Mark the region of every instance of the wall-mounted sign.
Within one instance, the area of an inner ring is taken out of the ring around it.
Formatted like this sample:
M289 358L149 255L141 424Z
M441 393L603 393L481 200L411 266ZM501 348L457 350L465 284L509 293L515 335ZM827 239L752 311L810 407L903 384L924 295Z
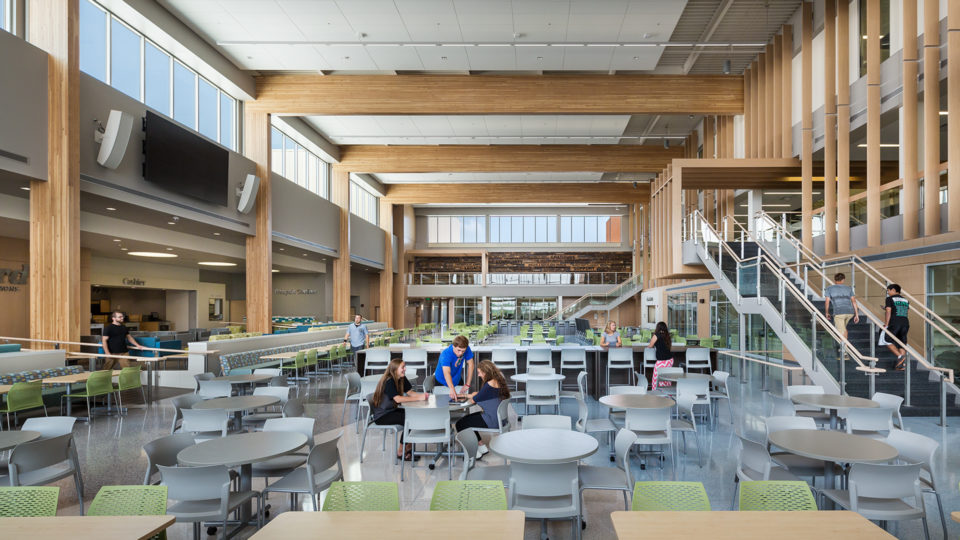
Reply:
M275 295L314 295L319 294L319 291L315 289L275 289L274 292Z
M23 264L19 270L4 268L0 268L0 292L17 292L20 290L18 285L27 285L29 276L29 265Z
M122 285L137 286L144 286L146 282L138 278L122 278Z

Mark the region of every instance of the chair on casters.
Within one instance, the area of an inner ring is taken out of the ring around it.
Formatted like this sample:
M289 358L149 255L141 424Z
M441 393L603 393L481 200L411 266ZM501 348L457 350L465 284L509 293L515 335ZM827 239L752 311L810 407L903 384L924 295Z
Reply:
M584 508L583 499L583 491L589 489L623 491L624 510L629 510L629 497L632 490L632 477L629 465L629 455L633 445L636 441L637 435L628 429L621 429L617 434L614 442L616 461L616 468L585 465L580 464L578 469L580 481L579 492L581 508Z
M324 500L322 511L400 511L398 485L394 482L347 482L340 481L332 483Z
M0 488L0 517L52 517L56 515L60 488L51 486L22 486L14 487L6 486Z
M309 495L314 510L319 509L319 494L330 487L333 482L343 479L341 458L337 447L342 431L324 441L315 445L310 451L306 459L305 465L290 472L283 477L266 487L262 492L264 499L270 493L287 493L294 497L292 508L297 507L296 494L302 494Z
M627 409L625 416L625 428L632 431L639 436L635 444L655 446L669 446L671 451L673 478L676 479L677 464L675 448L673 444L672 425L671 421L672 407L658 409Z
M222 465L195 467L170 467L158 465L162 480L168 491L168 498L178 502L167 507L166 514L173 515L180 522L193 523L194 540L199 540L201 522L220 522L220 538L225 540L227 536L226 526L229 513L252 500L257 499L256 519L258 527L262 525L262 498L259 493L252 491L238 492L230 490L231 477L228 468ZM247 524L239 524L240 529Z
M711 511L710 501L701 482L662 481L647 481L634 483L632 511Z
M575 370L580 373L586 373L587 368L586 361L586 350L581 348L562 348L560 352L560 369L559 373L562 374L566 370ZM581 389L578 383L577 390Z
M431 511L482 511L507 510L507 501L502 483L498 481L491 481L475 480L473 481L439 481L433 491L430 508Z
M608 351L608 358L606 370L606 381L608 393L611 386L611 372L615 370L627 371L627 384L633 385L633 375L634 371L633 356L633 349L622 347L620 348L610 348Z

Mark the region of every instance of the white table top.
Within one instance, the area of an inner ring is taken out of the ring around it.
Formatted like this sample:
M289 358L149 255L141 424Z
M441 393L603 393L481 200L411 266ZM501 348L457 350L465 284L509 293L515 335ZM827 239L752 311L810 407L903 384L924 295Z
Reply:
M797 455L839 463L883 463L895 459L899 454L896 448L884 442L867 437L836 431L799 429L801 430L783 430L769 434L769 441L775 445Z
M274 376L265 374L239 374L237 375L233 375L217 377L213 378L214 381L224 381L229 382L232 384L238 384L264 382L271 380Z
M675 406L675 401L669 397L652 394L615 394L611 395L603 396L599 399L600 403L609 407L628 409L659 409L671 407Z
M180 451L177 457L179 463L186 466L224 465L229 467L264 461L296 451L307 443L307 436L298 432L265 432L261 431L227 436L202 442Z
M875 408L880 407L878 403L869 399L845 395L821 394L799 394L792 397L792 401L802 404L828 409L853 408Z
M511 380L522 383L526 383L528 380L532 379L550 381L560 381L565 379L565 375L554 373L555 374L543 373L523 373L521 374L517 374L510 376Z
M442 395L430 394L428 400L400 403L401 408L408 409L441 408L448 407L452 409L460 409L472 406L468 400L460 401L451 401L448 395Z
M262 395L260 396L249 395L251 396L238 396L215 398L203 401L192 406L193 409L224 409L232 412L259 408L277 404L280 402L279 397Z
M639 530L648 538L709 538L713 540L765 540L771 538L782 540L808 540L812 538L855 540L882 540L895 538L858 514L847 511L795 512L746 511L680 512L645 512L615 511L610 514L618 538L622 540L637 538Z
M37 431L23 430L18 431L0 431L0 451L8 450L15 447L20 444L32 441L40 438L41 434Z
M598 442L596 438L587 434L571 430L549 429L529 429L504 433L494 437L489 444L490 450L508 460L524 463L537 464L550 464L565 463L582 459L594 454L598 448Z

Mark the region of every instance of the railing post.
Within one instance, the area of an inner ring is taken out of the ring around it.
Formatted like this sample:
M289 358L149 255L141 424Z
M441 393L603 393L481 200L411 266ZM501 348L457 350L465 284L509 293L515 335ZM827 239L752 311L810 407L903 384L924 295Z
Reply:
M760 281L761 265L759 257L756 261L756 294L758 305L759 307L759 303L761 295L761 279Z
M840 366L840 387L841 395L846 395L846 375L845 364L846 360L845 347L845 343L841 343ZM870 395L872 396L872 392Z
M784 280L782 276L779 282L780 290L780 297L781 329L783 332L786 328L785 309L785 298L786 296Z
M742 305L742 296L740 288L741 273L742 269L742 262L737 262L735 267L736 281L736 289L737 295L738 305Z
M877 374L874 372L870 372L868 375L868 391L871 398L875 394L876 390L876 378ZM876 368L876 361L870 361L869 363L871 368Z
M808 293L809 289L808 280L808 267L804 265L804 286L803 293L805 297Z
M947 398L946 383L946 379L942 371L940 373L940 421L939 425L943 428L947 428L946 402Z
M876 331L876 327L872 320L870 323L870 331L871 335L870 342L870 356L875 358L876 356L877 335Z
M911 368L910 364L911 360L909 355L905 355L904 359L905 377L905 382L904 405L909 407L911 404Z
M811 352L811 362L813 371L817 371L819 362L817 360L817 354L816 337L817 333L816 328L817 328L816 321L816 315L812 313L811 316L811 323L812 328L811 339L811 344L810 348Z

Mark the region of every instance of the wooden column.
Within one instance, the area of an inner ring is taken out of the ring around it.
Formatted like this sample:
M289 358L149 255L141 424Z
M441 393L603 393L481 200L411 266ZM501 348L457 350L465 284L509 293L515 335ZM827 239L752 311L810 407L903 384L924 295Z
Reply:
M752 66L751 71L751 106L750 131L751 135L750 140L750 145L747 157L754 158L760 157L759 150L759 145L761 138L759 131L759 92L758 77L759 61L755 61Z
M948 124L948 231L955 231L960 230L960 1L953 0L948 2L948 43L947 47L948 69L948 95L947 104L948 116L947 120ZM957 63L948 61L952 59L958 59Z
M903 61L902 128L900 144L903 162L902 171L903 184L901 195L901 201L903 217L903 240L916 239L919 235L919 201L920 193L918 173L918 90L917 86L919 57L917 47L917 0L903 0L902 18L903 30Z
M835 68L836 46L836 8L834 0L825 0L824 54L824 161L824 200L825 254L830 255L836 252L836 121L836 85Z
M393 214L393 229L398 241L397 273L394 274L394 286L393 290L394 298L394 324L400 327L406 327L414 324L414 320L406 321L407 287L407 277L408 265L406 252L413 249L415 234L415 218L412 205L392 205L394 209Z
M850 250L849 235L849 165L850 143L849 54L850 49L849 38L849 3L840 0L837 7L837 41L839 45L837 49L837 145L838 149L837 162L837 194L837 247L839 252L845 252Z
M403 327L402 323L398 326L394 326L393 293L394 280L393 261L393 205L382 199L379 202L379 223L385 237L384 250L384 267L379 276L379 299L380 311L379 320L386 323L391 327Z
M80 273L81 269L80 238L79 140L79 10L78 0L45 1L30 0L29 34L31 42L48 53L48 81L47 104L48 151L47 155L48 181L30 181L30 233L29 318L30 338L79 342L81 326L89 321L81 319L81 313L89 313L89 306L81 306Z
M781 105L783 92L784 88L782 84L783 54L783 38L780 34L774 37L772 61L773 63L773 96L771 102L772 111L771 118L773 129L772 152L772 157L779 158L783 157L782 150L783 124L782 120L783 110Z
M703 148L703 159L712 159L716 158L716 131L715 127L716 123L716 116L705 116L703 120L703 129L704 133Z
M767 127L769 126L767 112L767 89L768 85L767 66L767 59L769 55L765 53L761 53L758 58L757 83L758 112L757 125L757 157L763 158L767 157L768 139Z
M939 170L940 154L939 107L939 0L924 0L924 99L923 103L924 127L924 236L940 234ZM869 219L869 198L868 200L868 221ZM877 203L879 212L879 197Z
M766 76L765 91L765 109L764 113L765 127L764 153L765 157L770 158L774 157L775 129L776 125L774 121L774 103L776 74L775 65L775 56L773 43L766 46L766 65L765 72Z
M802 58L801 91L801 114L802 118L801 141L801 156L802 226L801 231L802 243L808 247L812 247L812 149L813 145L812 120L812 3L804 1L802 5L801 19L802 31L801 54Z
M745 157L751 157L751 153L753 136L752 121L753 115L752 106L753 102L752 73L752 69L748 67L744 73L744 139Z
M246 238L245 266L246 270L246 314L248 331L268 333L272 332L272 220L271 197L271 136L270 115L258 109L246 108L244 112L244 143L245 155L256 163L256 175L261 178L255 205L256 222L254 235Z
M783 25L782 30L782 39L783 43L781 61L781 76L782 98L780 102L781 112L781 157L793 157L792 142L792 89L793 85L792 80L793 38L792 25Z
M867 0L867 122L866 126L867 138L867 246L877 246L881 244L880 185L880 88L882 81L880 67L880 0Z
M331 182L331 202L340 207L339 243L338 258L333 261L333 272L332 276L333 288L333 317L336 322L350 321L351 266L350 259L349 194L349 171L335 165L332 167Z

